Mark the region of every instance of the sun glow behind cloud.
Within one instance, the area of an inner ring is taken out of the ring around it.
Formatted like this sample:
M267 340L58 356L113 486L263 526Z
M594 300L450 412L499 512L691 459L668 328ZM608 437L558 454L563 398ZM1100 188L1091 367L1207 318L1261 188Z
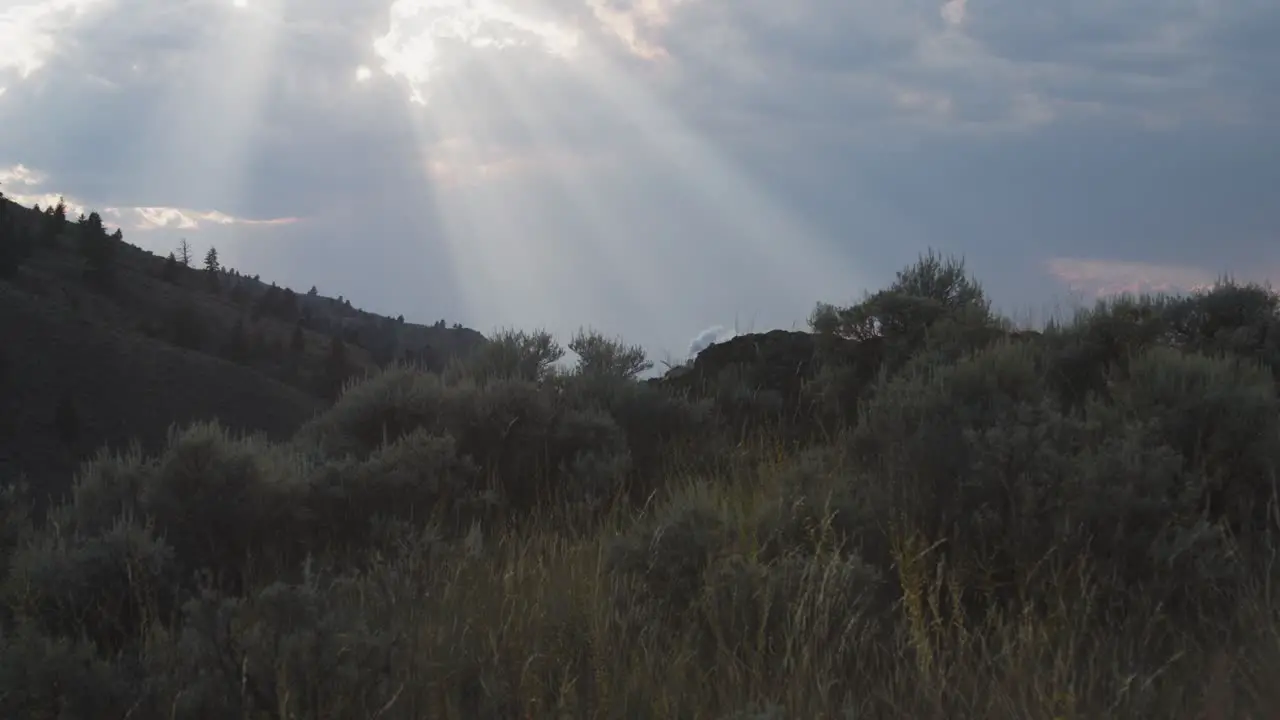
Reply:
M0 96L8 89L4 83L5 75L16 75L19 80L25 80L43 67L56 50L58 35L80 20L92 9L105 4L105 0L44 0L40 2L20 3L7 3L8 7L0 11Z
M684 4L689 0L636 0L627 7L619 7L619 3L608 0L588 0L587 4L600 24L626 46L633 54L648 60L657 60L669 57L666 49L648 37L654 31L667 26L676 7Z
M389 27L386 33L373 41L373 50L383 61L382 70L390 76L402 79L410 85L413 102L425 103L427 85L447 59L449 45L458 45L475 50L501 50L506 48L535 46L554 56L571 57L579 46L579 33L573 28L517 11L506 5L492 0L395 0L388 11Z

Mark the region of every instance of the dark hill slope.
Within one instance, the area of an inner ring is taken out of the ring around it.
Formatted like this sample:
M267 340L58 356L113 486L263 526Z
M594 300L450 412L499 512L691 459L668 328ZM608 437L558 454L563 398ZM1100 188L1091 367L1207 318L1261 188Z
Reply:
M322 405L320 400L240 365L86 320L48 300L31 296L12 286L0 282L0 439L0 478L25 473L36 488L56 491L66 488L78 461L105 443L120 449L135 439L151 450L160 446L171 424L214 418L242 431L262 431L275 438L287 437ZM63 404L62 423L56 422Z

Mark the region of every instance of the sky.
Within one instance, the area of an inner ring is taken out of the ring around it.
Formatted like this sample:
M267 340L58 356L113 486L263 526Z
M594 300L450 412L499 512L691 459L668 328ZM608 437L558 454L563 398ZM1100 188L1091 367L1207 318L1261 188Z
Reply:
M442 319L482 330L546 328L564 340L578 327L591 327L645 346L655 360L680 360L705 343L739 332L803 327L815 302L853 303L930 248L962 258L1003 312L1028 322L1111 292L1186 290L1227 274L1246 281L1280 281L1280 4L1270 0L189 0L0 0L0 191L29 205L64 196L73 207L98 210L134 244L165 255L184 238L246 274L351 300L357 307L427 323Z

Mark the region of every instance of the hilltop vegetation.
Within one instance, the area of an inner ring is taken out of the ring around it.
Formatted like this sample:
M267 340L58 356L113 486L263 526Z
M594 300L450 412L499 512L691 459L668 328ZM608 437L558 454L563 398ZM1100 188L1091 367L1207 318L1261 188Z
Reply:
M344 382L402 360L437 368L484 342L483 335L460 327L423 326L358 310L347 299L322 297L315 288L302 294L222 266L216 248L205 249L202 259L186 241L164 258L126 243L121 230L108 233L98 212L70 220L63 202L43 210L16 205L0 196L0 336L6 339L0 346L0 478L23 474L43 490L63 491L77 463L104 444L123 450L136 440L150 453L162 449L170 426L215 418L236 431L262 432L279 441L288 438L301 424L332 401Z
M638 382L644 352L588 331L573 339L578 365L557 371L562 349L545 333L505 333L440 369L396 364L357 383L285 441L245 437L210 422L175 430L159 453L104 454L80 468L70 497L36 518L19 487L6 494L0 547L0 713L6 717L759 718L882 717L959 718L1260 717L1280 710L1271 676L1280 671L1275 564L1280 426L1280 299L1267 289L1226 283L1189 297L1122 298L1036 332L1015 332L958 264L930 255L903 271L892 286L850 307L817 306L810 333L751 336L707 351L691 367L652 382Z

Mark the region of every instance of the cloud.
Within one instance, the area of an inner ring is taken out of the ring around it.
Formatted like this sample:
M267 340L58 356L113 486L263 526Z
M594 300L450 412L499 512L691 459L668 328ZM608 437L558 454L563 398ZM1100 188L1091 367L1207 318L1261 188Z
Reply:
M587 0L588 5L601 25L618 40L633 54L646 60L657 60L669 58L669 52L655 36L672 23L672 15L678 7L689 0Z
M0 94L6 89L5 75L19 80L26 79L42 68L57 51L59 36L84 19L89 12L103 4L103 0L43 0L42 2L12 3L0 12Z
M963 25L967 10L967 0L947 0L942 5L940 12L941 16L949 25L956 26Z
M415 310L478 326L601 327L653 348L682 349L714 319L753 312L762 327L788 325L819 301L845 302L883 283L927 246L963 255L994 296L1007 306L1035 302L1061 282L1104 288L1193 283L1236 268L1280 266L1280 210L1270 196L1280 184L1280 9L1259 0L1029 3L1012 0L823 0L710 2L706 0L245 0L32 0L0 14L0 167L39 168L41 183L4 185L6 193L45 198L57 193L106 210L150 243L198 227L229 261L303 287L316 283L393 314Z
M198 230L209 225L279 226L298 222L298 218L289 217L258 219L236 217L214 210L198 210L169 207L91 207L82 200L57 193L41 191L47 179L45 174L20 164L0 169L0 188L10 200L26 206L40 205L44 207L56 205L60 201L64 202L71 217L97 210L105 220L110 220L121 229L144 231L160 229Z
M692 357L714 344L732 339L738 335L736 330L719 325L715 325L705 329L696 335L690 343L687 354Z
M382 68L389 76L401 78L410 83L412 101L426 104L426 87L446 60L447 54L441 46L460 44L474 50L497 51L514 47L536 47L553 56L570 57L578 50L579 34L574 29L553 21L532 16L496 0L396 0L390 5L387 32L374 40L373 49L382 60Z
M106 212L118 218L132 217L134 221L129 227L135 230L152 230L164 228L190 230L200 229L204 224L222 225L277 226L299 222L298 218L289 217L265 219L238 218L213 210L197 210L163 207L133 207L131 208L107 208Z
M0 168L0 186L8 186L17 185L25 187L29 186L38 185L44 181L44 177L39 173L21 164L18 164L13 166L5 168Z
M80 214L87 214L91 210L73 199L64 197L60 194L44 191L40 187L46 180L46 175L21 164L0 168L0 190L7 199L25 206L54 206L60 201L64 202L69 216L75 217Z
M1068 258L1053 258L1046 263L1049 273L1072 289L1096 298L1122 294L1140 295L1146 293L1183 293L1209 287L1219 279L1220 274L1197 267L1126 261Z

